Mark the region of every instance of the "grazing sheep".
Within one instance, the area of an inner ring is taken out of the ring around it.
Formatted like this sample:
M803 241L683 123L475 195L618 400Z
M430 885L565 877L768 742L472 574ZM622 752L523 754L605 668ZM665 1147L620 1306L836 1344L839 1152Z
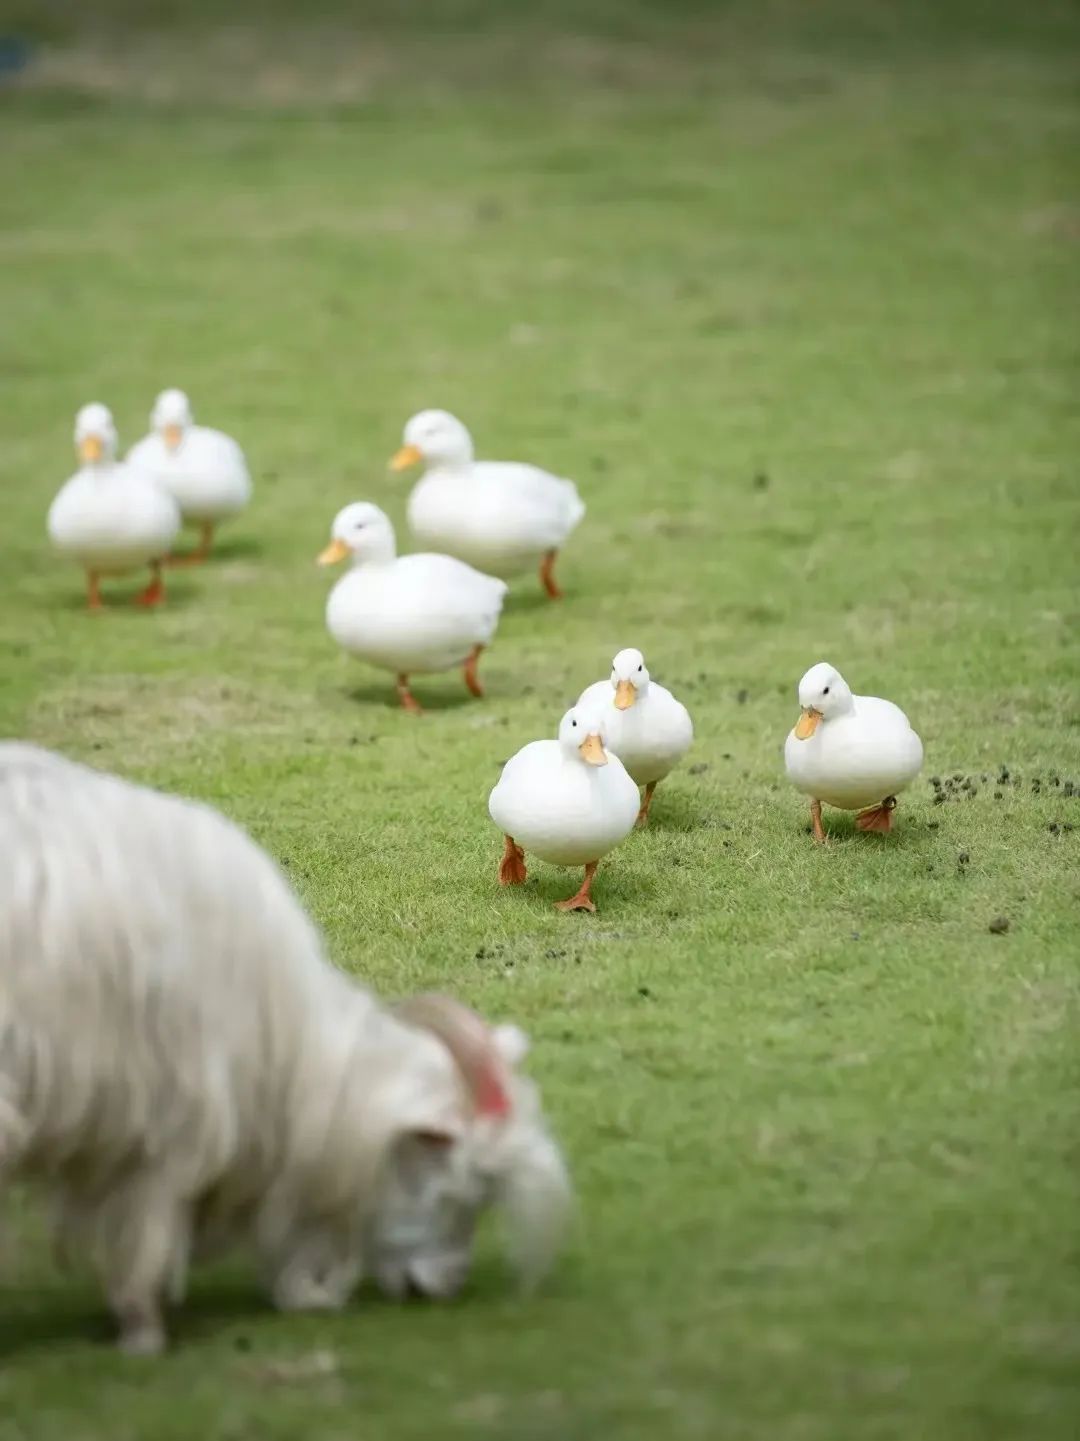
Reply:
M507 1212L513 1259L527 1279L540 1275L554 1253L570 1195L563 1159L544 1125L535 1088L516 1071L525 1040L512 1026L491 1030L471 1012L446 998L426 996L389 1010L324 959L319 937L276 866L242 831L209 808L95 772L27 744L0 744L0 1191L15 1176L40 1182L55 1200L62 1249L88 1257L99 1274L125 1350L147 1353L163 1348L162 1301L182 1298L189 1259L244 1240L253 1246L274 1302L283 1309L338 1308L365 1271L391 1294L452 1295L466 1278L477 1215L491 1203Z

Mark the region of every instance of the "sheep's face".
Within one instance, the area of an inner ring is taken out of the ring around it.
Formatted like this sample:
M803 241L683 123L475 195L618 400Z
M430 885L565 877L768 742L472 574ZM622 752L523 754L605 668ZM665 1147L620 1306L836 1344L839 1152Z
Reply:
M465 1142L438 1134L413 1133L401 1138L390 1159L371 1236L369 1263L380 1290L397 1300L415 1294L435 1299L446 1299L458 1294L468 1277L478 1216L494 1200L494 1184L470 1160Z

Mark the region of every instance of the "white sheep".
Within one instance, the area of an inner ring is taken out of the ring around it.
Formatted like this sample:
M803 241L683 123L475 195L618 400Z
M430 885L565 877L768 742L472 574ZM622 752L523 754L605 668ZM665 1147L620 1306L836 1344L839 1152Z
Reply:
M162 1300L181 1298L190 1257L241 1241L252 1242L274 1302L283 1309L340 1308L365 1271L390 1293L453 1294L466 1277L477 1215L490 1203L505 1209L515 1263L526 1278L537 1278L554 1254L570 1199L565 1165L543 1122L535 1088L515 1070L525 1047L514 1027L489 1029L471 1011L445 998L418 997L390 1011L325 959L319 937L277 867L243 832L210 808L95 772L27 744L0 744L0 1189L15 1176L40 1181L55 1200L62 1248L87 1256L99 1274L125 1350L147 1353L163 1348Z

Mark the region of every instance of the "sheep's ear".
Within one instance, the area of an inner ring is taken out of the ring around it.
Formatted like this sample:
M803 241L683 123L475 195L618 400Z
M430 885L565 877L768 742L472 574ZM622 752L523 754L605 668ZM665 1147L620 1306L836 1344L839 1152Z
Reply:
M530 1042L525 1032L514 1024L500 1024L493 1028L492 1038L496 1051L509 1067L514 1068L522 1062L530 1049Z

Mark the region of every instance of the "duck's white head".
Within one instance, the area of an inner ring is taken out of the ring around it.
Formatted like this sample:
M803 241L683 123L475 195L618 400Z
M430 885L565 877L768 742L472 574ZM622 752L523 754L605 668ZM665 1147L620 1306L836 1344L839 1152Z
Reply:
M612 662L611 683L615 691L614 702L617 709L624 710L629 708L646 694L650 679L642 652L634 648L626 648L617 653Z
M110 463L114 460L118 444L118 433L110 410L102 403L91 403L82 407L77 413L74 430L74 442L81 464L88 465Z
M353 563L390 561L396 557L396 541L392 523L380 508L370 502L356 502L346 506L336 515L331 528L331 541L316 559L319 565L333 565L351 556Z
M595 706L569 709L561 720L558 732L559 743L567 754L574 755L591 766L604 766L609 762L606 750L607 733L602 711Z
M464 424L449 412L438 410L426 410L415 415L407 422L403 434L403 444L390 461L391 470L400 471L421 463L428 465L463 466L471 464L474 454L472 438Z
M854 706L851 691L838 671L827 662L818 662L806 672L799 683L798 695L802 713L794 729L796 739L804 740L813 735L821 721L850 712Z
M177 450L182 443L185 431L193 424L193 414L188 396L182 390L171 388L162 391L156 399L150 418L151 428L158 433L169 450Z

